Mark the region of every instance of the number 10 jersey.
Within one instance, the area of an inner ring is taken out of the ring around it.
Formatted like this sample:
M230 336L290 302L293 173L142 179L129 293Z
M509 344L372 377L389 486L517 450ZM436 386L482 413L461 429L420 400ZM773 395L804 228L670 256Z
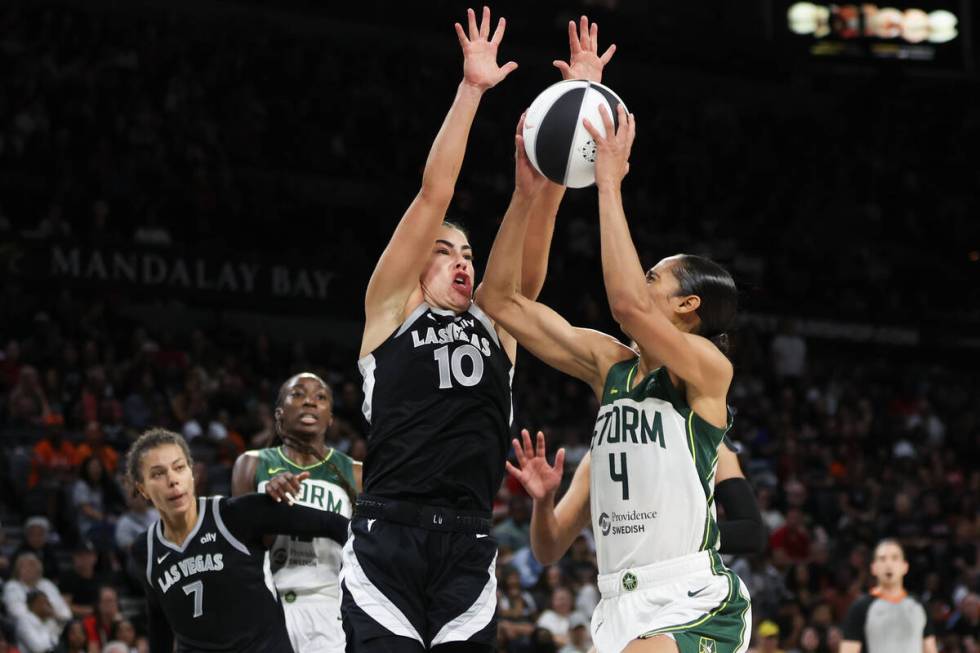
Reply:
M367 456L364 465L364 492L373 496L490 514L493 499L501 483L510 439L512 362L501 348L494 326L484 312L474 304L462 314L437 309L422 303L384 343L357 363L363 378L364 403L362 409L370 427Z
M631 387L638 369L638 359L628 359L612 366L607 374L602 401L591 442L590 495L591 515L596 544L599 573L606 574L647 565L717 547L720 543L713 492L719 447L728 431L708 423L690 409L682 392L673 386L667 368L661 367L649 374L635 387Z

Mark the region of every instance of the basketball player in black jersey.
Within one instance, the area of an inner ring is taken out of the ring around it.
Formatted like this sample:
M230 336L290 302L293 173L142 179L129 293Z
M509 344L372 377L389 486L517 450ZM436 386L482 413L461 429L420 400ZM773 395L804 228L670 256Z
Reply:
M264 535L282 533L290 535L328 537L342 544L347 538L348 519L338 514L275 501L264 494L253 494L230 499L195 497L191 455L182 436L159 428L144 433L132 446L127 456L127 469L134 487L160 511L161 519L133 544L133 559L144 581L148 607L151 653L173 653L175 639L178 653L226 651L240 653L292 652L281 606L264 570Z
M364 384L364 413L371 426L364 469L364 493L358 498L341 572L343 618L348 652L448 650L489 651L494 644L496 595L495 571L496 543L489 533L492 500L502 481L512 418L510 385L516 348L515 340L495 326L472 300L474 280L473 251L463 230L444 221L464 155L469 131L483 93L504 79L517 66L512 62L498 68L495 55L506 25L501 18L491 38L490 9L484 8L480 26L472 9L468 11L468 29L455 25L464 56L464 73L456 97L430 150L420 191L400 221L369 282L365 302L366 319L359 362ZM522 290L536 297L543 283L554 218L565 188L550 183L538 195L523 197L518 209L528 213L531 232L524 251ZM612 52L599 56L594 46L596 28L583 19L581 40L573 23L569 31L577 36L569 63L555 62L564 76L598 80Z

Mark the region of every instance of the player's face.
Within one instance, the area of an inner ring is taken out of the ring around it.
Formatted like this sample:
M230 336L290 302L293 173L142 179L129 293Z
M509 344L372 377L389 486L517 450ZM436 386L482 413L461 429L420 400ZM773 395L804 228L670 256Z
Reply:
M285 395L281 408L282 427L286 433L311 437L322 437L332 422L332 402L330 393L317 378L310 376L299 376L293 380Z
M657 309L661 311L670 321L676 323L679 314L683 312L684 303L688 298L680 294L680 285L672 270L677 262L675 257L669 257L660 261L646 273L647 287Z
M886 587L893 587L901 583L908 570L908 564L900 547L890 543L884 543L877 547L871 567L872 574L878 581L879 585Z
M177 515L189 510L195 499L193 475L187 459L181 447L174 444L164 444L147 451L142 458L143 481L138 487L160 512L169 515Z
M474 277L472 250L464 234L456 228L442 226L433 247L429 261L420 280L424 296L429 303L439 308L461 312L468 309L472 300Z

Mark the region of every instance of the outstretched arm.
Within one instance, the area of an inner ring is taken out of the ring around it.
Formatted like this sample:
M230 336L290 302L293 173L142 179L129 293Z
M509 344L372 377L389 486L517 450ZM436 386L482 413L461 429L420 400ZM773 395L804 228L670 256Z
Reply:
M222 518L231 533L245 540L256 541L264 535L282 534L295 536L316 537L325 537L342 544L346 542L349 520L340 514L299 505L293 505L279 502L264 494L254 493L221 501L220 508ZM300 482L309 476L307 471L297 477Z
M556 452L554 466L547 462L545 435L539 431L536 437L536 446L532 446L529 433L525 428L522 432L522 441L512 440L519 468L506 461L506 470L520 482L533 500L530 536L532 551L539 562L545 565L556 563L569 548L576 537L588 523L590 515L589 504L589 478L590 454L586 454L577 468L569 489L560 501L555 505L556 493L562 479L565 451L562 447Z
M628 159L635 135L635 118L620 105L616 108L619 121L618 132L614 127L612 119L604 107L600 107L605 133L601 133L587 119L583 122L596 144L596 184L599 190L599 204L602 266L608 301L614 317L640 346L700 394L724 397L732 376L731 362L707 339L678 330L656 306L647 286L647 281L628 227L622 201L621 184L629 169Z
M490 10L485 7L479 28L472 8L468 12L468 33L458 22L455 27L464 56L464 74L453 103L433 143L424 169L421 189L398 224L369 281L365 301L366 322L362 345L362 355L377 347L402 320L406 302L418 284L418 279L452 198L464 155L470 129L483 93L504 79L518 65L512 61L499 68L496 62L497 50L504 34L506 24L504 18L500 19L492 37L490 37Z
M566 190L563 186L548 181L530 203L527 229L524 241L523 271L521 283L522 294L533 300L537 299L546 278L549 254L557 211ZM590 22L584 14L578 22L568 21L569 61L556 60L552 63L561 73L563 79L583 79L601 83L603 70L616 52L615 44L609 46L601 56L598 51L598 25Z
M633 352L611 337L593 330L572 327L563 317L543 304L531 300L522 293L521 258L529 217L529 208L533 198L547 182L529 163L521 136L523 117L515 136L516 177L515 190L492 247L483 281L476 292L476 301L503 329L533 354L551 366L586 382L600 396L606 371L614 362L632 356Z

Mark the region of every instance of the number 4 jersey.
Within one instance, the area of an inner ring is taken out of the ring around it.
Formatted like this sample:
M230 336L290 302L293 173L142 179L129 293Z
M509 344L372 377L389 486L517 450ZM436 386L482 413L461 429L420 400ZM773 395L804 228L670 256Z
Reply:
M681 392L673 386L667 369L662 367L651 373L634 388L632 384L638 368L638 359L628 359L610 367L591 443L590 495L591 511L600 575L638 567L718 547L719 539L713 493L719 446L727 430L713 426L692 411Z
M310 594L324 594L339 600L340 593L338 576L342 557L342 546L330 539L279 535L269 550L269 561L276 587L285 601L290 604L299 596ZM257 492L263 493L269 480L284 472L298 473L307 472L311 475L302 484L300 495L296 497L297 504L350 517L352 513L352 505L346 488L354 489L353 460L335 449L330 450L325 460L310 466L298 466L286 457L281 446L259 450L255 478Z
M476 304L460 315L422 304L410 315L396 332L358 363L363 379L364 400L363 412L370 425L367 455L364 466L364 491L377 497L490 513L493 498L501 484L510 437L512 364L499 342L493 324Z

